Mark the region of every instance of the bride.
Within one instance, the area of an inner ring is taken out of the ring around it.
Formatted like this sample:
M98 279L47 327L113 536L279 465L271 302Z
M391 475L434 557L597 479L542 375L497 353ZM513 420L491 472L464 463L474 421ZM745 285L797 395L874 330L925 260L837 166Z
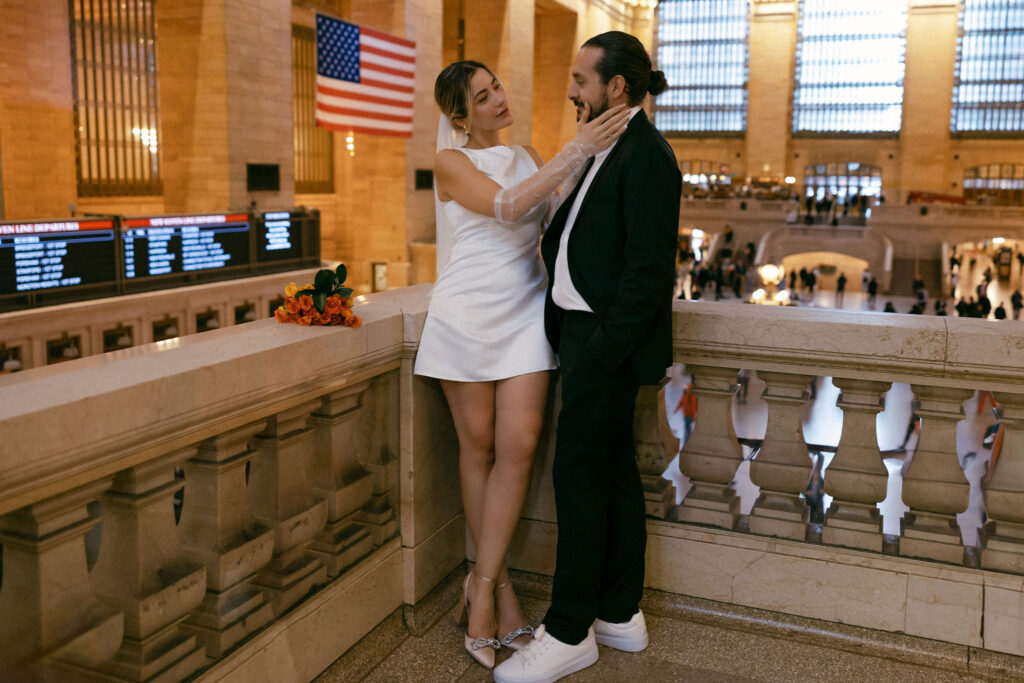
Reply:
M581 114L576 137L546 166L532 147L504 146L499 132L514 123L501 81L484 64L462 60L445 67L435 82L435 100L442 111L435 167L437 215L438 277L434 286L414 370L416 374L439 379L456 427L460 452L459 466L463 505L477 552L477 564L465 579L455 618L466 625L465 648L484 667L493 668L496 650L502 646L518 649L527 643L533 628L527 625L511 585L504 560L524 502L544 413L550 372L558 366L543 330L546 275L538 250L542 220L573 190L590 156L612 144L624 132L630 112L621 105L589 121L589 109Z

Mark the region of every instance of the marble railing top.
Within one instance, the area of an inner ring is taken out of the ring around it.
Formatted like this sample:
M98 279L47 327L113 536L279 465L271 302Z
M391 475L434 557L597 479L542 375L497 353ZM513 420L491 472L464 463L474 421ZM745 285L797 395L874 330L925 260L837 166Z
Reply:
M718 366L789 372L1016 392L1024 392L1024 322L998 321L860 311L851 311L687 301L674 302L674 341L676 361Z
M359 328L306 328L264 320L0 377L0 514L112 474L123 469L268 416L395 367L415 352L426 314L430 284L366 296L356 307L365 324ZM761 370L1024 392L1024 323L815 309L678 301L674 305L675 358L679 362Z
M268 319L34 369L0 377L0 514L231 429L267 417L282 409L322 395L396 362L418 339L425 315L429 284L367 296L355 309L364 321L360 328L287 326Z

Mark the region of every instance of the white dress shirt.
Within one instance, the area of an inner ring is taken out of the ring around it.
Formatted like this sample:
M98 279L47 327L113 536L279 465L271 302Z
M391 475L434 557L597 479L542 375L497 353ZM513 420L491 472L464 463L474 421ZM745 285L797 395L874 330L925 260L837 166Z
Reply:
M552 287L552 300L560 309L589 312L593 312L573 284L569 271L567 257L568 240L583 201L595 176L615 145L614 144L595 155L594 161L585 177L582 179L580 188L571 207L562 233L556 258L554 280ZM641 109L640 105L630 108L630 120Z

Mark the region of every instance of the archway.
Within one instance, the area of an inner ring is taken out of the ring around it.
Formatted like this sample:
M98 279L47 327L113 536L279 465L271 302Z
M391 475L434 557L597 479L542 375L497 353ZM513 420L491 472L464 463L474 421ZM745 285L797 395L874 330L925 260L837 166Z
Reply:
M838 278L840 274L845 274L847 280L846 291L859 291L863 274L870 268L867 260L836 252L802 252L784 257L782 262L788 287L790 272L799 272L801 268L805 268L809 271L816 269L818 277L816 286L817 290L835 291ZM799 276L796 284L799 288Z

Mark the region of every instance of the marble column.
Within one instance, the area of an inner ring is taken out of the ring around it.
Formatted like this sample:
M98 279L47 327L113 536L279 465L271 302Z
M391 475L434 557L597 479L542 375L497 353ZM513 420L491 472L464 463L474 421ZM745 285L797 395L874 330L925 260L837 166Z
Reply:
M354 513L371 501L373 494L373 476L361 466L357 456L369 448L368 433L364 423L372 417L371 411L364 408L363 401L369 382L335 391L323 398L320 407L311 415L310 422L315 434L315 446L312 456L311 480L314 492L327 502L327 520L325 529L314 540L309 550L321 559L330 578L336 577L345 569L373 550L373 539L366 527L354 521Z
M675 486L668 480L661 476L667 468L671 458L665 451L660 429L660 416L658 402L663 399L658 386L646 385L640 388L636 402L634 417L634 430L635 452L644 492L646 512L649 516L659 519L666 519L675 502Z
M693 432L679 454L679 468L690 479L692 487L676 511L677 521L710 525L730 529L734 528L739 517L739 499L731 484L742 459L742 449L736 438L732 417L732 398L737 388L736 369L687 364L686 369L694 378L692 390L698 399L698 413Z
M173 508L173 496L184 484L175 477L175 467L196 453L195 447L168 454L119 473L102 498L104 515L101 552L91 574L92 584L100 598L124 612L124 639L119 650L105 670L118 678L137 681L186 679L206 664L205 651L194 636L182 632L179 625L204 597L206 585L206 570L203 565L187 559L179 543Z
M311 413L320 406L319 400L290 408L269 419L266 428L250 441L256 452L250 474L249 491L256 519L274 530L274 552L272 560L257 573L254 582L266 592L278 616L304 597L312 587L326 582L326 570L322 561L308 550L311 541L326 527L327 503L314 495L308 476L310 454L316 445L314 430L307 424Z
M989 519L983 530L984 549L981 555L981 566L986 569L1024 574L1024 507L1021 503L1024 496L1024 395L999 392L994 394L1001 408L1000 423L1004 431L1000 453L996 466L984 493L985 507Z
M751 480L762 489L748 520L751 533L799 540L805 540L809 509L800 495L807 487L812 466L802 431L802 409L809 396L808 384L814 378L810 375L758 371L758 376L768 384L761 397L769 404L767 429L761 448L751 464Z
M98 600L90 583L84 537L101 519L89 513L89 505L97 500L112 480L105 479L63 493L0 517L0 541L3 547L3 577L0 604L0 680L73 680L76 675L46 677L45 671L55 665L95 671L118 651L124 632L124 616L121 611Z
M885 498L887 492L888 472L883 464L878 444L876 429L877 414L884 408L884 394L892 386L892 382L882 382L836 377L832 382L842 390L837 404L843 411L843 425L839 446L824 479L825 492L834 497L822 529L822 543L881 552L883 543L882 520L876 505Z
M188 559L206 566L206 593L201 603L184 622L183 627L187 632L195 634L204 645L209 658L218 658L240 641L264 626L273 618L272 609L263 592L253 585L254 573L272 559L274 538L273 531L254 517L248 497L246 467L255 454L247 445L248 440L264 427L264 421L243 426L199 443L196 455L184 463L185 485L179 537Z
M956 447L956 427L963 415L962 402L974 393L969 389L935 387L915 384L911 387L920 404L916 411L922 420L920 436L912 461L903 479L903 501L911 510L903 519L900 555L924 558L959 564L963 561L963 549L960 532L955 515L966 510L969 500L969 484L959 464Z

